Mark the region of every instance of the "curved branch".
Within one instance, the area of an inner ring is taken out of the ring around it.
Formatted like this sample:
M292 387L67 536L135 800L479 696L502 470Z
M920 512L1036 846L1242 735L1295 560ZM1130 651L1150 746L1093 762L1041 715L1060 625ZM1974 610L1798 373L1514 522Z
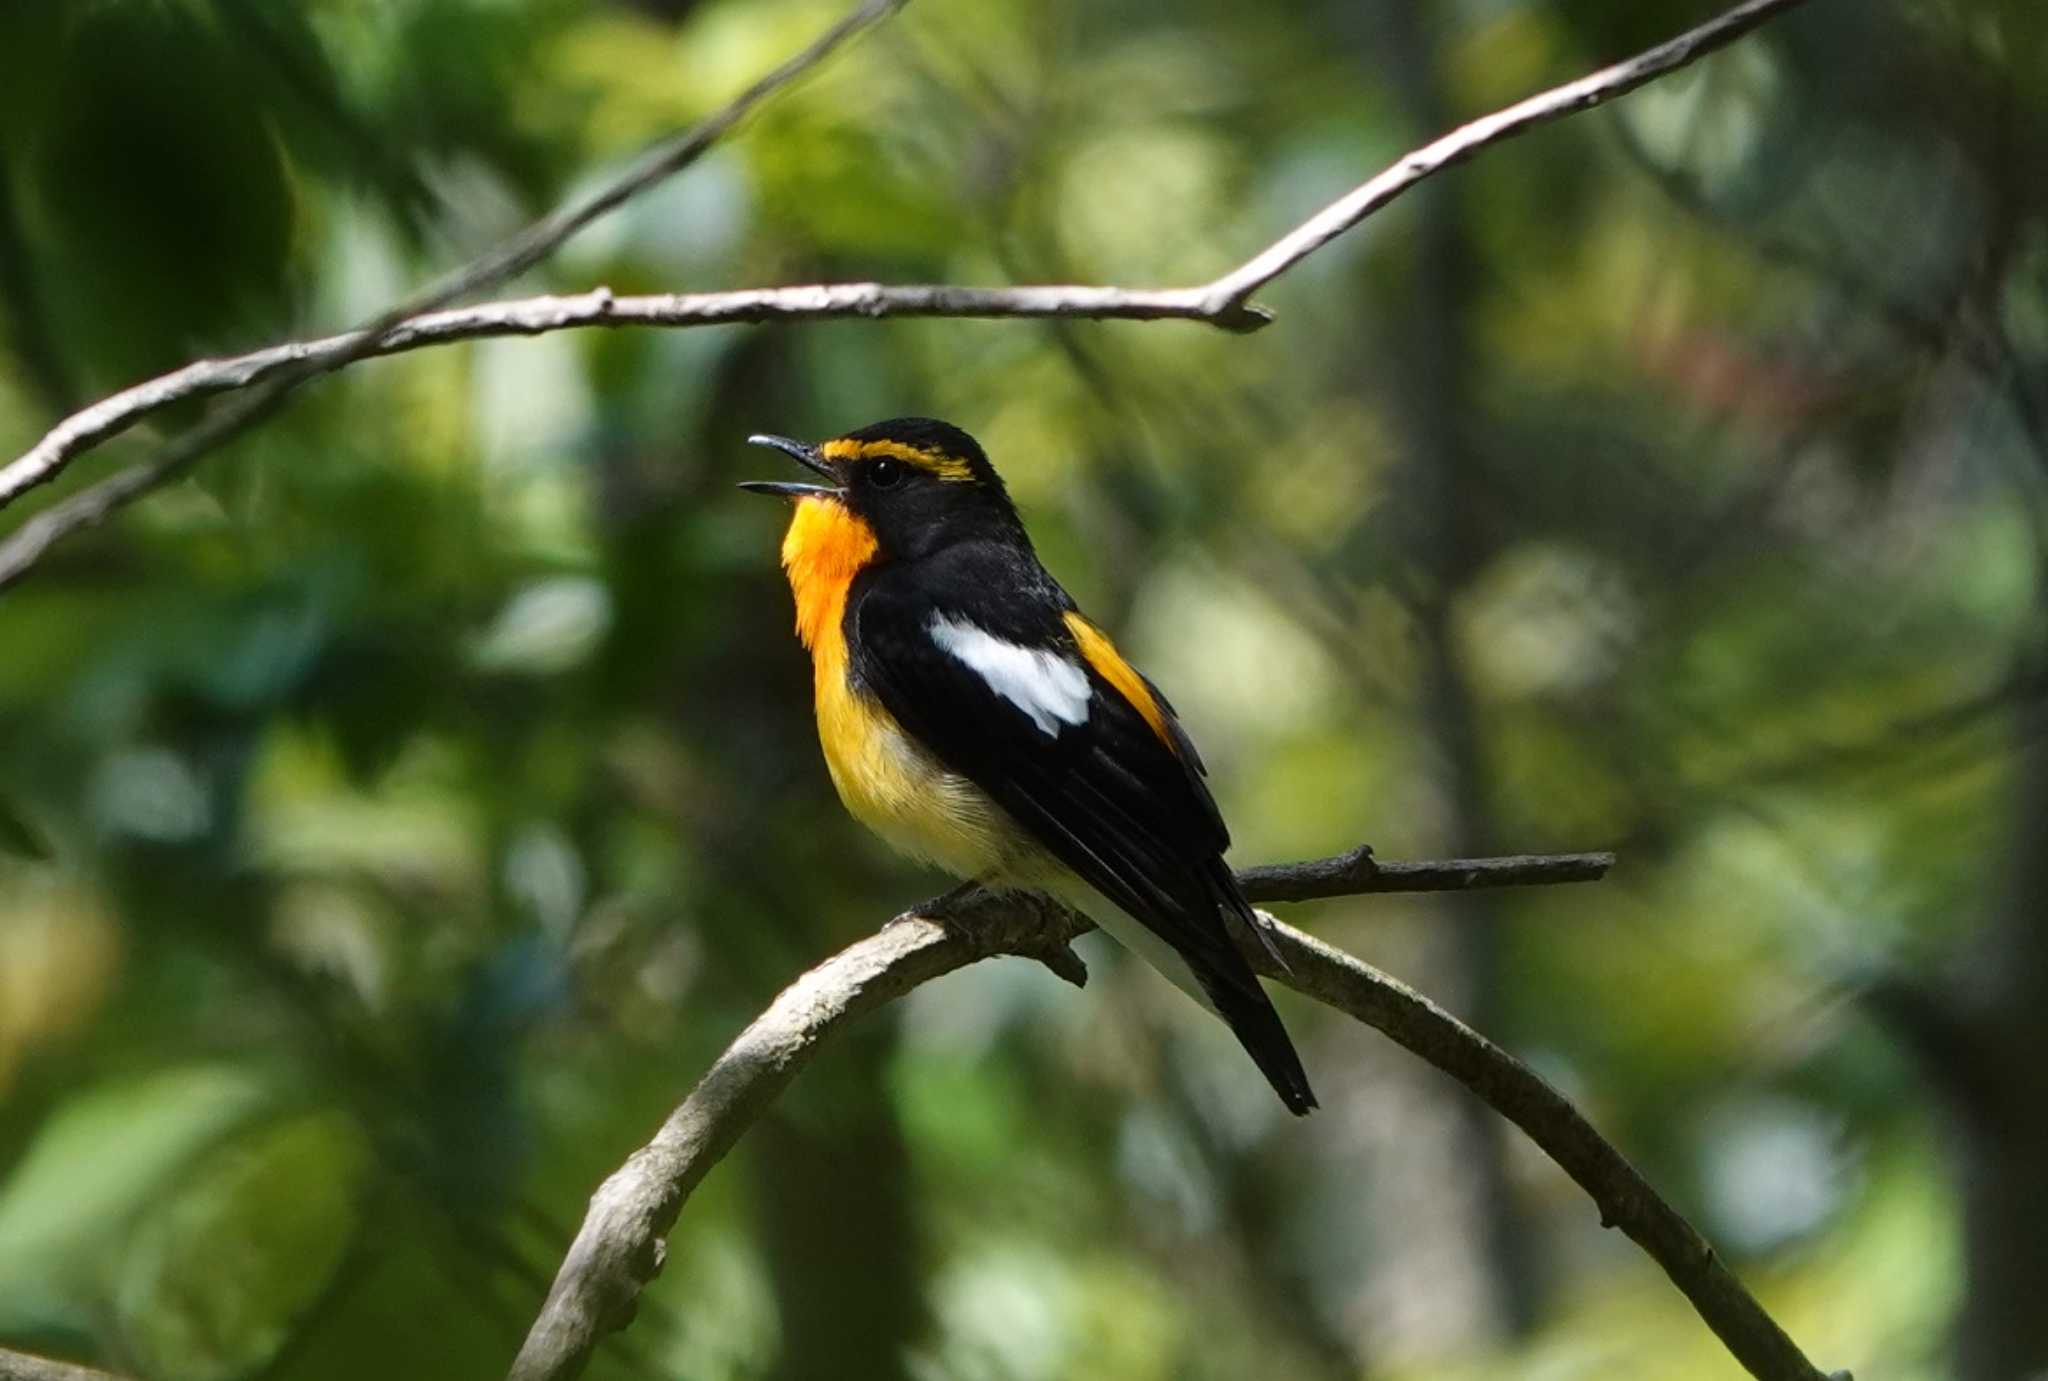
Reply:
M1157 289L1059 285L994 288L858 283L615 298L606 288L570 297L540 297L424 314L460 294L503 279L497 269L529 267L574 229L654 179L680 167L739 118L715 117L710 135L687 151L659 154L627 180L632 187L551 218L490 259L491 272L465 271L423 303L365 330L193 364L121 391L68 417L0 472L0 508L60 474L72 460L170 403L248 387L283 373L286 387L366 358L462 340L594 326L693 326L848 317L1185 319L1241 331L1258 329L1272 317L1249 301L1251 295L1424 180L1485 148L1567 115L1600 105L1693 62L1806 0L1745 0L1722 15L1644 53L1466 124L1403 157L1232 270L1201 286ZM225 437L208 437L190 456L141 463L44 514L37 530L0 542L0 588L11 583L56 540L93 524L176 473ZM816 47L759 85L748 98L765 96L854 28L895 6L870 4ZM250 409L249 425L269 409Z
M974 893L937 921L909 913L803 975L736 1039L650 1141L600 1186L511 1371L512 1381L563 1381L578 1374L603 1336L628 1324L640 1289L661 1269L667 1234L688 1196L835 1029L941 975L994 955L1022 955L1060 968L1067 945L1092 926L1080 915L1034 895ZM1763 1381L1824 1381L1820 1373L1696 1232L1562 1095L1519 1061L1417 993L1365 963L1261 913L1282 962L1247 935L1240 943L1260 972L1371 1026L1457 1079L1524 1131L1595 1199L1604 1224L1619 1227L1655 1259L1735 1357ZM1331 859L1248 871L1239 875L1252 899L1408 890L1404 878L1430 885L1521 870L1528 880L1565 881L1599 876L1586 861L1606 856L1567 856L1571 864L1529 871L1540 859L1478 860L1360 867L1369 850ZM1354 881L1341 891L1333 878L1347 871Z
M957 968L997 954L1040 954L1064 945L1090 927L1076 915L1025 899L979 893L952 912L950 925L907 914L802 975L736 1038L654 1136L601 1184L510 1372L511 1381L561 1381L579 1374L601 1337L630 1323L639 1291L663 1266L666 1235L691 1192L839 1026Z

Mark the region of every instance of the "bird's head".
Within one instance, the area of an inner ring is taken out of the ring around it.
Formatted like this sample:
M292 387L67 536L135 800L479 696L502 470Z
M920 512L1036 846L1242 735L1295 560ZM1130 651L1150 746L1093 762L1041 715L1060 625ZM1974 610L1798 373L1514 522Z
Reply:
M880 560L914 559L966 539L1024 540L1022 526L1002 482L977 441L955 426L930 418L889 419L813 445L774 435L751 435L748 442L782 451L822 477L823 483L749 481L739 487L756 492L784 495L799 501L799 524L812 504L833 506L868 530ZM816 513L817 518L841 519L841 513Z

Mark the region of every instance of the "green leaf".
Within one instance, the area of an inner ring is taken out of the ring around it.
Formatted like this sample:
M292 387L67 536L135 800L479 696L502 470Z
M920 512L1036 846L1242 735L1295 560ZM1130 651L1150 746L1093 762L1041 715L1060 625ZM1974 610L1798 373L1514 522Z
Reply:
M140 1359L149 1374L208 1380L243 1375L270 1359L289 1338L305 1310L318 1299L345 1256L358 1224L358 1196L368 1168L368 1148L351 1122L338 1112L316 1112L275 1122L233 1140L199 1162L171 1197L147 1213L130 1240L115 1288L115 1305L126 1353Z
M52 854L50 847L39 831L33 828L17 807L5 798L0 798L0 852L36 860L48 860Z
M0 1331L24 1328L88 1313L94 1300L98 1264L114 1255L129 1224L206 1145L249 1117L269 1095L264 1081L245 1069L215 1065L180 1068L145 1078L110 1081L77 1094L52 1115L0 1191Z

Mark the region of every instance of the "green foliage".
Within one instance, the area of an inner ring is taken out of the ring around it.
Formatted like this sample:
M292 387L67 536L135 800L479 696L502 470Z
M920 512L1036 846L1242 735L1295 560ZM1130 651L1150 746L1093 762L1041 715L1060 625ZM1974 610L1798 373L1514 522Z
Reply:
M775 555L779 512L730 488L760 470L749 431L820 435L900 412L947 415L990 445L1053 567L1174 699L1200 741L1245 862L1375 845L1384 857L1618 846L1624 863L1602 886L1461 902L1387 896L1315 907L1312 924L1443 999L1553 1076L1722 1246L1819 1360L1873 1374L1938 1377L1962 1251L1939 1101L1853 994L1875 967L1941 968L1970 955L2006 876L2017 686L2038 685L2040 446L2015 402L2042 372L2044 19L2026 0L1817 7L1626 103L1486 153L1270 287L1278 324L1249 338L1183 325L909 322L548 336L420 352L320 382L265 428L0 597L0 1338L162 1378L487 1375L505 1366L588 1196L783 982L937 884L861 835L830 799ZM1327 1110L1294 1126L1193 1006L1104 946L1080 995L1026 965L990 965L931 986L827 1055L691 1202L631 1332L592 1369L599 1377L1725 1376L1732 1365L1644 1259L1602 1235L1580 1194L1516 1143L1475 1136L1447 1087L1330 1014L1287 1006ZM336 329L382 307L779 62L839 11L827 3L33 0L0 8L0 452L11 456L78 400L205 353ZM822 279L1192 282L1215 274L1437 129L1666 36L1704 5L1163 6L919 0L671 184L579 236L521 290L683 290ZM9 523L148 445L138 434L9 514Z

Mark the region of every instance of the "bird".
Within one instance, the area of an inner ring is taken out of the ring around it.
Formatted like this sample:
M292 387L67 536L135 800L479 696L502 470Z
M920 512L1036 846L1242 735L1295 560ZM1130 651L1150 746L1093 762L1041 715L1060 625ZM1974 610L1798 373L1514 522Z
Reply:
M763 433L746 440L785 453L824 482L746 481L741 488L794 501L779 555L794 597L796 634L812 660L815 717L828 772L847 811L896 850L985 888L1041 890L1076 908L1222 1019L1291 1113L1306 1114L1317 1105L1294 1045L1225 919L1238 920L1279 956L1223 858L1231 840L1195 746L1163 693L1125 658L1039 560L1016 506L981 445L959 427L929 417L881 421L815 444Z

